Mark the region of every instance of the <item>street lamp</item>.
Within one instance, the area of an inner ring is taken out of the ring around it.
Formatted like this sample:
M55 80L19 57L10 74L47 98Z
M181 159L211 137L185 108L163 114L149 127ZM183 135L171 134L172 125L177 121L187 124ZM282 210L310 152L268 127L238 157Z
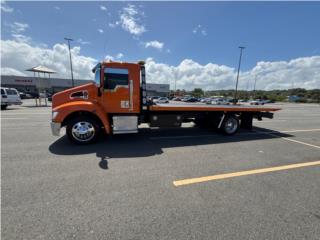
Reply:
M238 85L239 75L241 63L242 55L243 48L244 49L246 48L241 46L239 47L240 49L240 53L239 62L237 75L236 86L234 97L234 104L236 104L238 100L237 99L237 91Z
M65 38L67 37L63 38L67 41L68 41L69 54L70 62L71 75L72 83L72 87L74 87L74 80L73 75L72 60L70 46L70 41L73 41L73 39L69 38Z
M256 83L257 79L257 75L255 75L255 78L253 92L253 99L255 99Z

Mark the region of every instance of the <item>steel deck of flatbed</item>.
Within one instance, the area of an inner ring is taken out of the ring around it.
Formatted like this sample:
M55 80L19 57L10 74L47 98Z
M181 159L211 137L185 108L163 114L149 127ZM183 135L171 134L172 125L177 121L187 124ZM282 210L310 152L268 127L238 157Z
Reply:
M192 111L190 112L197 111L213 111L234 112L269 112L281 110L281 108L275 107L258 106L244 105L215 105L203 104L181 103L182 104L176 103L169 103L167 104L158 104L150 106L149 109L151 111Z

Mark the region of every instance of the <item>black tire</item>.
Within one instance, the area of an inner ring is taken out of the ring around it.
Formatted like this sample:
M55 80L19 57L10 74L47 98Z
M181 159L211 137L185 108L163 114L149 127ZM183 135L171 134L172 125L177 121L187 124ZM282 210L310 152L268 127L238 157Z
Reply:
M8 105L1 105L1 110L5 110L6 109Z
M66 129L66 133L69 139L73 142L77 144L83 145L92 143L96 141L99 135L101 128L100 124L94 119L88 116L80 116L72 119L67 123Z
M223 121L220 130L226 135L233 135L238 131L240 126L238 118L232 115L228 116L226 116Z

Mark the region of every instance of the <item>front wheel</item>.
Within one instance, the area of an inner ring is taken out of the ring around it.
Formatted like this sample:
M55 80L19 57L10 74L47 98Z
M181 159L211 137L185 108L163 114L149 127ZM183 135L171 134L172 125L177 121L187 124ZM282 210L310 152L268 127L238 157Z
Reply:
M76 143L79 144L88 144L94 142L97 138L99 134L101 128L97 121L94 120L94 119L87 116L80 116L73 119L67 124L66 131L68 137L71 141Z
M239 120L234 116L226 116L221 126L221 130L222 130L224 134L229 135L233 135L238 131L239 127Z

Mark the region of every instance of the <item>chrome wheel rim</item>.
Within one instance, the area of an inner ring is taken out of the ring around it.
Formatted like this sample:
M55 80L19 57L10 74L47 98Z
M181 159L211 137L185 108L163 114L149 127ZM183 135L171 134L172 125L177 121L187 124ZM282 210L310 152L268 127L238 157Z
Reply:
M237 120L233 118L230 118L226 121L225 126L225 130L228 134L232 134L233 133L237 130L238 126L238 124Z
M73 125L72 130L72 136L77 140L82 142L89 141L93 138L95 134L95 130L93 126L90 122L86 122L82 121L83 122L79 122Z

